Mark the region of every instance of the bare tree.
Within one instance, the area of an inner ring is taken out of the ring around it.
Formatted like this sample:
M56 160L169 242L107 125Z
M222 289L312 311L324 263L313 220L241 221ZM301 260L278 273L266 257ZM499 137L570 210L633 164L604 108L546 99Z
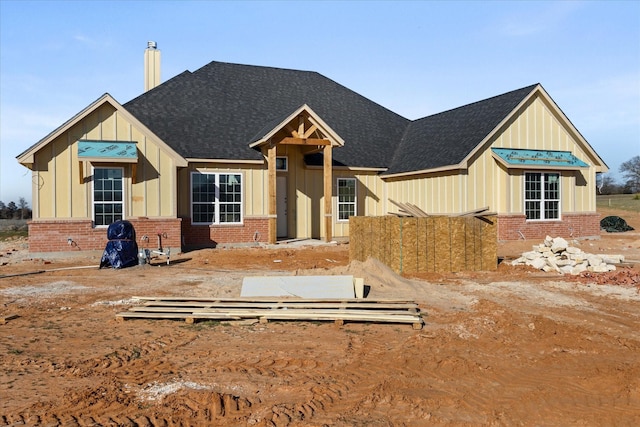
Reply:
M24 197L20 197L19 199L18 206L20 210L20 219L24 219L29 217L29 212L28 203Z
M609 174L599 174L597 185L597 189L599 194L607 195L608 194L613 194L617 193L621 191L620 186L616 182L614 178Z
M639 192L640 190L640 154L621 164L619 171L623 174L626 181L625 186L627 186L632 190L630 191Z

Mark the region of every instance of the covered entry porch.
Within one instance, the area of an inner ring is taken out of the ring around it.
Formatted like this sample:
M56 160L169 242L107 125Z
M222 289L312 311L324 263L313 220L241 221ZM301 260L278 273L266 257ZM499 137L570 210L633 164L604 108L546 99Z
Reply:
M307 105L303 105L284 119L251 146L260 149L267 162L267 175L268 243L273 244L279 239L294 238L319 238L328 242L333 239L333 176L332 169L333 149L344 144L343 140L332 130ZM323 163L321 172L305 165L305 156L322 152Z

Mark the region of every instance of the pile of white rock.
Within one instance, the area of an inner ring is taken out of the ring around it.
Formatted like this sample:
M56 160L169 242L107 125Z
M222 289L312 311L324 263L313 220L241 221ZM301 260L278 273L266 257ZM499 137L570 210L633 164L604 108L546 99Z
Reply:
M528 252L522 253L521 257L513 261L511 265L527 265L547 272L551 272L555 271L561 274L569 274L576 275L585 271L594 272L606 272L616 270L616 265L624 261L624 255L596 255L583 252L581 249L569 246L568 242L564 239L560 237L552 238L548 235L542 244L533 246L533 250Z

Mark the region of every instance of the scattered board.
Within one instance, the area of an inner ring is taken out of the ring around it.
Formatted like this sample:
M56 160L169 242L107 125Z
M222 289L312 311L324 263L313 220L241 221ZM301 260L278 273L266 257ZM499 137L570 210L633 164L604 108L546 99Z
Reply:
M12 314L10 315L0 316L0 325L4 325L5 324L9 321L15 319L19 317L20 316L16 314Z
M218 298L152 297L135 297L145 302L139 306L131 307L128 311L117 313L115 318L122 320L137 318L156 319L178 319L190 323L200 320L231 320L256 319L263 323L273 320L333 321L340 325L347 321L356 322L391 323L401 323L412 324L415 329L421 329L424 324L419 307L415 302L396 300L341 299L298 299L276 298Z

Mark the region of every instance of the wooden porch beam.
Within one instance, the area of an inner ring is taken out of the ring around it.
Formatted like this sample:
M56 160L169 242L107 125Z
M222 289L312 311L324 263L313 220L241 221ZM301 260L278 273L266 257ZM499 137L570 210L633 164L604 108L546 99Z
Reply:
M303 138L307 138L313 134L313 132L314 132L318 129L316 125L314 124L304 133Z
M288 123L285 127L286 130L290 132L291 135L295 138L299 138L300 136L296 130L289 124Z
M275 144L267 149L268 177L268 244L274 244L277 242L277 219L276 184L276 146Z
M313 138L306 138L284 137L278 144L285 145L305 145L326 146L330 146L331 142L327 139Z
M332 239L332 224L333 220L332 213L332 145L326 145L323 152L324 162L323 168L324 186L324 208L325 230L325 241L329 243Z

